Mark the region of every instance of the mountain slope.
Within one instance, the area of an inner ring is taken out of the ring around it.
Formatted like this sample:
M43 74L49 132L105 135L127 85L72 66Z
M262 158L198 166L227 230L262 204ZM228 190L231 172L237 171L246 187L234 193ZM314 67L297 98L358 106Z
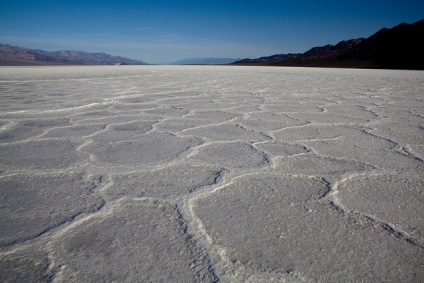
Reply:
M391 29L384 28L368 38L361 44L359 53L362 58L374 60L378 64L388 67L399 68L424 69L424 20L411 24L403 23L394 27Z
M175 65L179 65L196 64L229 64L241 59L237 58L238 59L230 58L188 58L186 59L182 59L171 64Z
M254 59L250 59L248 58L244 59L234 62L234 64L245 64L266 63L283 61L296 58L302 54L300 53L298 53L294 54L291 53L287 54L277 54L270 56L262 57Z
M325 67L350 67L373 68L414 69L424 69L424 20L411 24L402 23L390 29L384 28L366 39L361 38L342 41L335 45L328 45L319 47L315 47L302 54L281 54L253 59L244 59L236 62L233 64L250 65L300 66Z
M0 44L0 65L68 65L66 64L75 65L116 65L120 64L125 65L142 65L147 63L140 61L119 56L115 56L104 53L91 53L80 51L68 50L51 52L38 49L31 49L20 47Z

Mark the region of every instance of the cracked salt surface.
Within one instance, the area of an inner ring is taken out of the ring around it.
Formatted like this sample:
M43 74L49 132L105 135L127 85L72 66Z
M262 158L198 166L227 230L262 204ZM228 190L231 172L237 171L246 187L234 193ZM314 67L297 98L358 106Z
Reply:
M100 180L84 180L83 176L74 173L66 174L61 174L51 174L31 175L23 174L11 175L0 177L1 195L2 202L0 207L2 231L0 238L0 246L6 246L32 238L39 236L47 231L64 223L69 222L79 214L92 212L98 209L103 203L102 198L93 192Z
M208 269L208 263L204 255L184 232L185 224L170 204L153 201L135 200L120 200L101 215L96 215L73 225L64 231L53 240L50 247L52 253L60 267L56 277L58 281L71 282L93 282L106 281L129 282L193 282L197 281L212 282L215 278Z
M175 66L110 66L102 67L0 67L0 124L0 281L6 282L310 282L424 282L424 160L424 73L417 71L356 70L298 68Z
M312 281L326 278L330 281L336 282L342 280L374 280L379 282L396 281L417 281L424 274L420 268L422 264L422 247L417 247L390 235L383 228L367 223L366 218L357 217L340 213L328 205L316 201L326 192L326 184L318 179L306 177L274 177L269 176L248 176L196 202L194 211L203 222L203 229L212 237L212 245L218 246L229 262L238 265L242 264L253 270L268 270L272 272L286 272L291 276ZM350 226L352 222L356 223L354 227Z

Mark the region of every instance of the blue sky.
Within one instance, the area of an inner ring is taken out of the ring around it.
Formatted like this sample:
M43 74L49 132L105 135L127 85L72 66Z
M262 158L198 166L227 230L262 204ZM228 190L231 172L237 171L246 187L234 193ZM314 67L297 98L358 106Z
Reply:
M311 1L301 0L285 1L263 0L257 1L243 0L171 0L167 1L159 0L144 1L128 0L112 1L104 0L82 1L52 0L12 1L0 0L0 43L52 51L66 49L81 50L91 52L103 52L141 60L151 63L169 63L183 58L202 57L215 57L250 58L282 53L304 52L312 47L328 44L335 44L341 40L369 36L383 27L392 27L402 22L412 23L424 18L424 1L405 0L401 1L361 1Z

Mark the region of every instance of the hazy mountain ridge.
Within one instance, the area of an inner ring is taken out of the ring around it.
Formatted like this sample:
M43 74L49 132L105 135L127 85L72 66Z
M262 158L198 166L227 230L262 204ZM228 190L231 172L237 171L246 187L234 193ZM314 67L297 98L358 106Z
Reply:
M0 44L0 65L68 65L66 64L75 65L120 65L118 64L127 65L141 65L148 64L142 61L134 60L125 57L112 55L104 53L91 53L82 51L70 50L64 50L51 52L38 49L31 49L22 47Z
M346 40L342 41L335 45L330 44L318 47L314 47L304 53L298 54L280 54L252 59L244 59L236 62L233 64L246 65L264 65L287 66L322 67L351 67L374 68L413 69L424 69L424 20L411 24L403 23L390 29L384 28L367 38L362 38Z
M198 64L230 64L239 60L241 59L239 58L216 58L212 57L210 58L190 58L179 60L175 62L171 63L174 65L179 65Z

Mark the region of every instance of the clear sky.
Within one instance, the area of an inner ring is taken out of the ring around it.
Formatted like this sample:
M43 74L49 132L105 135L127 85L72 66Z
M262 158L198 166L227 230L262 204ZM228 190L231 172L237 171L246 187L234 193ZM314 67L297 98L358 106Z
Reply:
M400 1L384 0L380 1L366 0L347 1L267 0L145 0L75 0L71 1L63 0L0 0L0 43L52 51L68 49L108 53L145 61L149 63L169 63L183 58L210 57L252 58L280 53L291 53L304 52L312 47L336 43L342 40L361 37L368 37L383 27L390 28L402 22L411 23L424 19L424 0L406 0Z

